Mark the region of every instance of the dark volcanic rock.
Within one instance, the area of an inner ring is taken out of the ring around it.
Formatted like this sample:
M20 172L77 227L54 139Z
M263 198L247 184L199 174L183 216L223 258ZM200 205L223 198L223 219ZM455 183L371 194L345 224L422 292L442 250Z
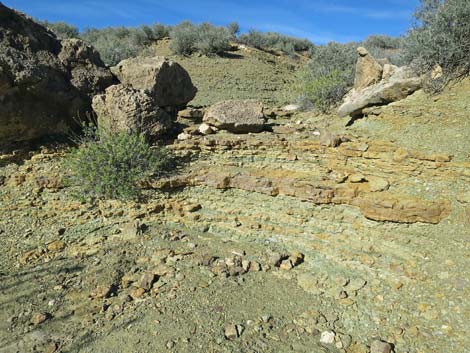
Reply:
M48 134L65 133L73 123L75 118L83 117L87 111L91 111L91 95L102 91L115 80L113 76L100 60L96 51L79 41L73 42L69 41L61 42L49 31L26 16L0 4L0 143L34 139Z

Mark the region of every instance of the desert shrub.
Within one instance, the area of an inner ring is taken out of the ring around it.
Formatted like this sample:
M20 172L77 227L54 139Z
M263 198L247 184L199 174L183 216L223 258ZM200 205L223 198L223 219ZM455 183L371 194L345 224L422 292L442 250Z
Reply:
M105 63L110 66L115 65L122 60L132 57L137 56L144 46L144 43L147 37L144 32L124 27L108 27L110 28L98 29L86 29L82 36L82 38L97 49Z
M244 34L239 37L241 43L263 50L279 50L288 53L307 51L313 48L315 46L309 40L292 37L273 32L260 32L255 30L251 30L246 34Z
M232 22L227 25L227 29L229 33L232 38L236 38L240 31L240 28L238 23L236 22Z
M363 41L361 45L365 47L373 57L377 59L381 59L385 58L389 60L393 65L401 66L409 64L409 61L404 57L403 47L404 37L394 37L383 35L372 35L367 38Z
M366 48L370 48L391 49L397 49L401 48L403 39L400 37L393 37L385 35L372 35L368 37L367 37L363 44Z
M168 36L169 31L167 27L157 24L150 26L142 26L137 28L121 27L110 27L101 29L91 28L87 29L81 34L81 38L86 41L97 49L105 63L110 66L115 65L122 60L139 55L144 50L154 41Z
M150 26L146 25L144 25L140 26L140 28L146 35L149 41L157 41L164 38L169 37L170 27L162 24L155 23Z
M198 38L198 36L195 25L188 21L185 21L173 27L170 32L170 37L172 40L170 46L171 50L176 54L181 55L189 55L193 53L196 49L195 45Z
M72 25L70 25L64 22L54 22L42 21L38 21L40 24L47 28L51 31L60 39L78 38L79 36L79 31L77 27Z
M231 36L227 28L214 26L208 23L204 23L199 25L195 25L188 21L184 21L180 25L174 26L170 32L170 36L172 40L170 47L175 54L184 55L189 55L195 52L199 52L205 55L209 56L222 53L224 51L230 49L230 42Z
M138 184L145 178L159 172L159 170L167 168L170 162L165 149L152 150L143 136L136 134L119 133L115 134L106 134L101 131L97 134L85 134L78 147L73 149L67 156L65 165L70 174L69 183L78 188L77 196L82 199L134 199L140 197L141 191Z
M339 103L354 83L355 63L357 59L356 49L359 43L353 43L341 44L332 42L326 45L316 47L312 52L312 58L298 76L298 87L301 99L305 105L305 101L310 101L315 108L322 112L326 112Z
M298 98L302 106L310 106L322 112L327 112L339 102L349 90L351 86L347 83L348 75L346 72L339 69L327 70L324 73L314 77L308 69L301 74L301 79L303 82L303 94Z
M79 33L77 27L68 24L64 22L57 22L53 23L45 21L40 23L55 33L59 39L74 38L81 38L97 49L105 63L111 66L116 64L125 59L139 55L143 51L153 42L166 37L169 37L170 27L156 23L150 26L144 25L136 28L128 27L110 27L101 29L91 28L85 29L84 33Z
M408 60L412 60L415 68L421 73L429 72L437 65L441 66L445 78L442 82L441 89L449 82L454 79L459 79L468 76L470 72L470 2L461 0L421 0L421 6L415 14L416 22L405 42L405 52Z
M197 27L197 40L195 44L195 48L201 53L205 55L210 56L216 54L220 54L226 50L230 49L230 42L231 36L227 28L223 27L217 27L212 25L208 23L203 23Z

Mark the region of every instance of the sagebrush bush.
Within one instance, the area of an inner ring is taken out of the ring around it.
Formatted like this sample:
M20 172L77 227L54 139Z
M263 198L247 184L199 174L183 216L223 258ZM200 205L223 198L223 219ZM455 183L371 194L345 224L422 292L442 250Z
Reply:
M188 21L185 21L173 27L170 32L170 37L172 40L170 44L170 48L175 54L182 55L189 55L193 53L196 49L195 45L198 38L198 36L195 25Z
M171 158L165 149L153 150L142 135L125 133L109 134L100 131L97 135L87 134L82 138L78 147L73 149L66 158L65 165L70 175L68 179L70 184L78 190L75 195L84 200L91 199L137 199L141 194L139 183L145 178L156 174L171 167Z
M393 37L386 35L372 35L368 37L367 37L363 43L364 47L369 48L392 49L398 49L402 47L403 39L404 38L398 37Z
M202 54L208 56L219 54L223 53L224 51L229 50L231 46L230 43L231 35L227 28L223 27L217 27L212 25L208 23L203 23L197 27L197 40L195 44L196 50Z
M38 23L39 23L51 31L55 34L57 38L62 39L78 38L79 36L79 31L77 27L72 25L70 25L64 22L54 22L42 21L38 21Z
M80 37L97 49L100 54L103 61L110 66L115 65L122 60L139 55L143 51L153 42L168 36L169 30L166 26L155 24L151 26L142 26L137 28L123 27L111 27L100 29L93 28L84 30Z
M437 65L441 66L444 75L443 84L436 86L437 90L441 89L449 82L454 79L459 79L468 76L470 72L470 1L464 0L421 0L421 6L415 14L416 22L413 29L409 32L405 44L405 51L407 59L412 61L419 73L425 73L430 71Z
M404 55L403 49L404 41L404 37L394 37L383 35L372 35L367 38L361 45L366 48L373 57L377 59L387 59L391 62L389 63L399 66L407 65L409 62Z
M287 53L291 53L311 50L314 46L313 43L306 39L301 39L280 34L273 32L260 32L255 30L251 30L246 34L244 34L239 37L239 41L244 44L263 50L278 50Z
M332 42L326 45L316 47L312 52L312 58L303 70L298 76L298 86L300 99L304 101L309 100L318 111L326 112L339 103L354 83L355 65L357 58L356 49L359 43L353 43L341 44Z
M227 25L227 29L232 38L235 39L239 33L240 31L240 27L238 23L236 22L232 22Z
M308 69L299 75L303 83L302 88L302 93L298 99L302 106L308 106L311 102L310 106L321 112L325 113L338 104L351 87L348 83L349 79L349 74L345 71L334 69L330 71L326 71L322 74L317 76L312 76L312 72Z
M230 40L232 36L227 28L214 26L208 23L204 23L199 25L195 25L188 21L184 21L178 25L173 27L170 32L170 36L172 40L170 47L175 54L184 55L190 55L195 52L199 52L204 55L208 56L220 54L229 49L230 49Z

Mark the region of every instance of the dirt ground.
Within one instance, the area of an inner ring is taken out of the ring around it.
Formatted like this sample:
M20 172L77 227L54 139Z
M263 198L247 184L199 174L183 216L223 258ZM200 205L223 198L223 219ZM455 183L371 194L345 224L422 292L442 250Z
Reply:
M168 147L192 160L173 177L147 186L145 203L109 201L90 204L80 202L71 197L73 187L65 187L62 182L64 145L47 144L32 151L20 150L0 156L0 352L98 352L102 353L137 352L370 352L375 341L389 342L396 353L467 352L470 345L468 336L470 284L469 248L470 222L470 82L465 81L435 99L419 92L401 102L390 105L348 127L342 119L305 113L270 120L271 131L246 135L224 133L175 142ZM342 135L344 142L335 147L322 144L321 135Z

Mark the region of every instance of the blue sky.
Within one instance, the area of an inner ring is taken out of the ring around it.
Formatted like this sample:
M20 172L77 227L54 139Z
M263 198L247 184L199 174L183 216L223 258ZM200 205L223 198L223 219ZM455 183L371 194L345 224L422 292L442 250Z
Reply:
M209 22L219 25L225 25L230 22L235 21L239 23L243 31L253 28L263 31L274 31L294 36L307 38L318 44L333 41L343 42L361 40L371 34L385 34L397 36L405 33L412 22L412 14L418 5L420 0L202 0L196 1L186 0L18 0L0 0L6 5L22 11L33 17L53 21L65 21L75 25L82 29L86 27L102 27L120 25L133 26L157 22L167 24L175 24L187 19L196 22Z

